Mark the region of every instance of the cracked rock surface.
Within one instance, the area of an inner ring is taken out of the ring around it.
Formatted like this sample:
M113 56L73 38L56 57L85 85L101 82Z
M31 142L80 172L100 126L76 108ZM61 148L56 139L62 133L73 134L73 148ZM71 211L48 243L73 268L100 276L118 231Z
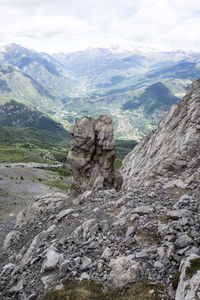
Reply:
M121 171L124 181L123 187L126 189L131 189L140 186L155 184L162 185L166 184L166 187L176 187L185 188L192 183L198 185L200 176L200 78L191 84L184 98L179 102L171 107L169 111L161 121L156 129L154 130L137 145L132 152L129 153L124 160Z
M113 131L112 120L108 115L102 115L97 119L90 117L85 117L75 123L70 130L72 137L70 150L68 154L68 168L72 171L73 180L70 187L70 194L75 197L87 190L94 189L108 189L114 187L118 189L121 187L122 181L121 177L114 169L114 163L116 151L115 148L115 143Z

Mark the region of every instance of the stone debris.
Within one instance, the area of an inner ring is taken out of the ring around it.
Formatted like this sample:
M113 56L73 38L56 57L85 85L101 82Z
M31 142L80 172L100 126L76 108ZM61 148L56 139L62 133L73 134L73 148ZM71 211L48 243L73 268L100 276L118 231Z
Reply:
M200 215L199 189L192 189L187 206L179 199L188 199L185 195L177 198L176 194L172 195L165 189L153 187L143 188L128 192L125 205L116 208L116 202L122 198L127 192L121 191L113 193L113 190L93 190L85 203L77 206L70 201L66 202L66 196L62 197L58 194L48 198L52 201L60 199L60 206L55 205L51 212L46 204L45 197L41 196L41 215L35 210L25 226L18 225L18 229L15 229L15 239L11 239L9 246L5 251L5 264L0 277L0 287L2 300L9 296L12 299L21 299L22 293L25 293L27 298L32 294L36 294L38 299L45 290L54 289L68 278L82 279L87 278L102 282L105 288L116 286L122 287L138 281L149 280L153 282L161 282L166 287L166 299L172 300L171 279L178 270L182 260L193 254L199 255L200 233L199 213ZM71 213L57 221L57 216L68 209L74 209ZM134 213L143 206L153 209L143 214ZM15 292L10 291L14 287L19 290ZM26 279L22 290L19 289L24 281ZM32 203L27 209L31 212ZM167 296L169 287L171 296ZM157 197L152 197L153 192ZM176 212L182 211L182 215Z

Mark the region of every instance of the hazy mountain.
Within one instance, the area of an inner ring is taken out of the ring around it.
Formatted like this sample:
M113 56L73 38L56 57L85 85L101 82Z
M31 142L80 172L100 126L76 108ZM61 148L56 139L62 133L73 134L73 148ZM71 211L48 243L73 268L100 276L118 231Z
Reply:
M47 89L41 84L30 76L20 71L19 68L8 65L0 65L0 104L4 102L9 101L12 97L12 99L16 99L26 103L29 103L41 109L46 108L50 105L48 104L54 105L55 98L48 89Z
M67 94L72 96L79 93L80 88L78 84L67 75L67 73L59 61L58 61L53 57L45 53L39 53L35 51L25 48L17 44L9 44L0 48L0 64L3 65L8 64L17 67L22 73L30 76L34 80L46 89L53 95L55 99L59 99L63 97Z
M139 74L165 67L176 66L177 62L182 61L196 62L200 60L200 53L188 53L181 51L164 52L146 48L134 48L128 50L115 46L116 47L104 48L89 48L83 51L79 51L65 54L63 53L55 54L54 57L61 62L65 69L76 77L87 77L90 82L111 78L115 75L125 75L129 77L135 74ZM90 77L92 74L93 78Z

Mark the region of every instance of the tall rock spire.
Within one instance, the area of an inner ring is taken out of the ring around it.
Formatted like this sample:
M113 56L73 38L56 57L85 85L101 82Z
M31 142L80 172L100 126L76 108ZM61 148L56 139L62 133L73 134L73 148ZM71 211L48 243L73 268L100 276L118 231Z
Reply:
M115 143L112 123L112 119L106 115L102 115L97 119L90 117L85 117L75 123L70 132L72 136L71 147L68 156L68 166L72 173L73 178L70 190L71 195L75 197L83 192L87 190L94 189L118 188L122 185L118 181L114 168L115 152ZM118 179L121 177L118 173Z

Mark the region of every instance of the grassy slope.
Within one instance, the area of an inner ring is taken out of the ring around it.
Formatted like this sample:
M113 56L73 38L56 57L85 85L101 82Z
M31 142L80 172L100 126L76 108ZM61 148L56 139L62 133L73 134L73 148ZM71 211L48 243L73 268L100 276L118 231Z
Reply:
M56 160L65 163L70 144L69 136L68 133L58 133L50 132L46 130L41 130L34 128L24 128L6 127L0 126L0 162L33 162L48 163L53 161L43 158L50 152L54 156ZM135 147L136 143L135 141L123 141L117 140L116 143L117 156L116 167L118 170L121 165L122 158L126 155Z
M65 288L57 291L53 291L49 292L42 296L40 300L64 300L66 299L73 300L115 300L160 300L161 298L160 293L162 293L163 287L159 284L154 284L146 282L136 284L129 288L125 290L116 289L108 292L103 292L101 284L93 281L89 281L85 280L82 281L68 280L65 285Z
M0 126L0 142L1 140L0 149L0 162L30 162L49 163L53 163L48 159L44 158L50 151L54 156L57 160L62 161L66 160L68 148L70 143L68 134L54 133L45 130L41 130L33 128L26 128L4 127Z

